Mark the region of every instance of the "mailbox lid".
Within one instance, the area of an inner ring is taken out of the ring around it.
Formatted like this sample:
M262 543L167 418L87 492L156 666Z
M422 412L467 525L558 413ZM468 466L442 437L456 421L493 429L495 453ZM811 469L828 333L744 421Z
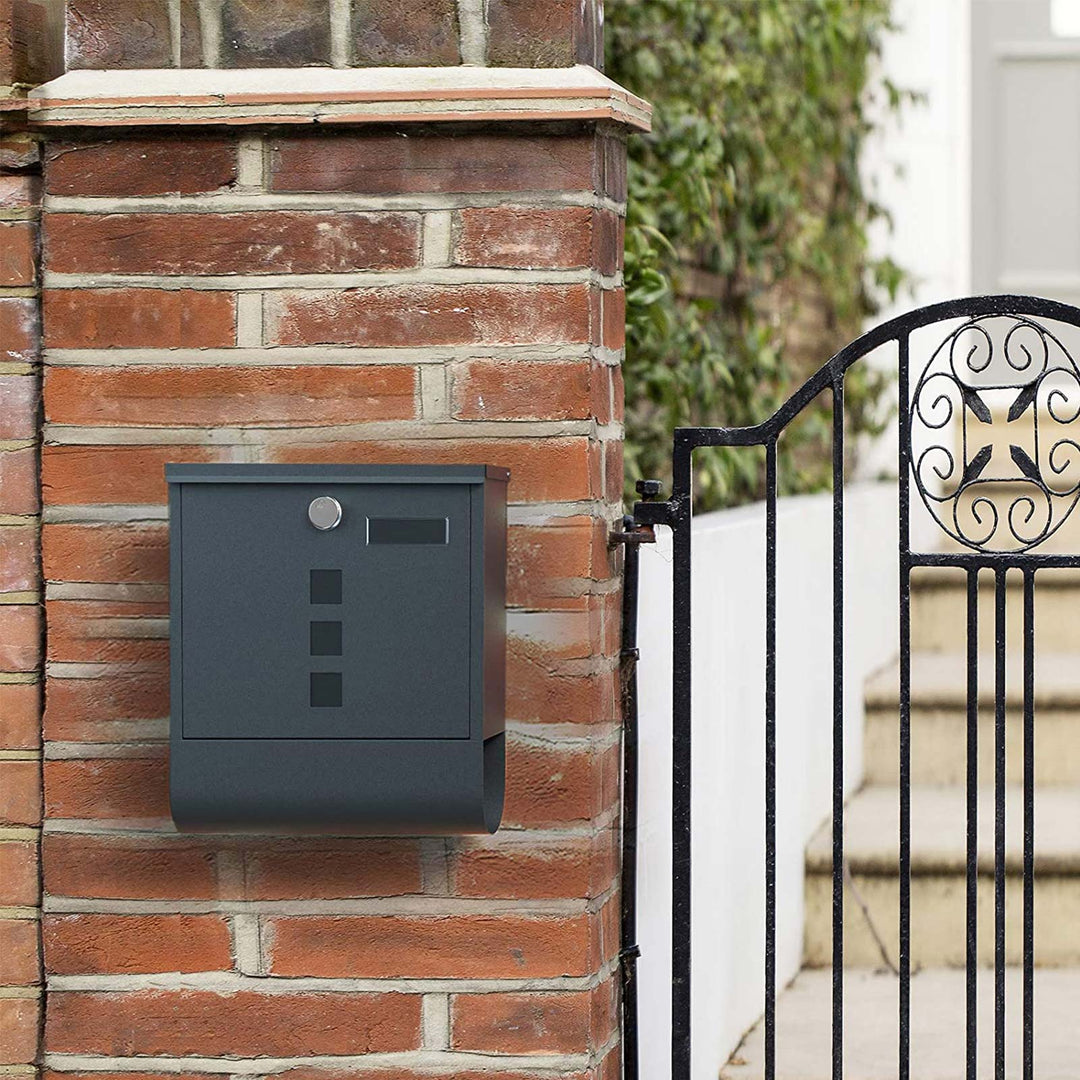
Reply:
M484 616L481 543L484 484L505 478L505 471L471 466L214 466L169 466L174 527L174 649L179 644L181 737L201 739L468 739L483 721L480 695ZM343 510L340 526L321 533L307 521L307 505L318 496L337 498Z

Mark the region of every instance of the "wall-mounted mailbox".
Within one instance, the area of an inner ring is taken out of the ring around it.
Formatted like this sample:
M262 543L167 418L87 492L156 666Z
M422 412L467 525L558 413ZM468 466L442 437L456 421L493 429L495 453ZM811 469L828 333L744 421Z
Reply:
M494 832L501 818L504 782L506 470L482 466L354 466L170 465L171 733L170 794L173 819L181 830L323 832L369 835Z

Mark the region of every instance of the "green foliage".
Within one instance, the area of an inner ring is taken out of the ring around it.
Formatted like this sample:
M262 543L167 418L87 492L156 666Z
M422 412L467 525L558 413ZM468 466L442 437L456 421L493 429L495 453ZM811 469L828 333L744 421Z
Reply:
M884 212L867 196L859 172L860 151L870 127L866 105L876 95L883 109L896 109L911 97L874 74L882 36L889 28L887 0L610 0L606 7L607 73L654 105L654 131L630 139L630 189L626 245L627 333L627 477L670 477L671 429L682 424L751 424L766 418L811 371L858 333L879 289L895 294L904 275L891 261L869 258L866 227ZM827 400L781 443L780 473L785 490L812 490L829 484L829 407ZM698 506L709 508L748 500L761 495L761 458L751 452L703 452L696 473ZM883 379L860 364L845 380L848 432L858 434L879 430ZM793 341L809 307L813 310L817 342Z

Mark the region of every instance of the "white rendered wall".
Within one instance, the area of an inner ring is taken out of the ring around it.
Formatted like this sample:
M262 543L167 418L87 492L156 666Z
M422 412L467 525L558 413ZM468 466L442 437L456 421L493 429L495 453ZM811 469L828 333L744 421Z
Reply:
M694 669L693 773L694 1043L694 1080L711 1080L763 1009L764 835L763 732L764 698L764 511L762 504L704 515L694 521L693 665ZM803 860L806 841L830 815L832 757L832 496L781 499L778 508L778 754L777 758L778 986L782 987L800 966L803 928ZM651 1080L669 1077L670 1000L671 536L664 528L656 546L642 548L639 634L640 746L639 899L641 1075ZM898 632L897 498L892 484L849 486L845 512L846 724L847 791L858 786L861 770L863 680L895 656Z

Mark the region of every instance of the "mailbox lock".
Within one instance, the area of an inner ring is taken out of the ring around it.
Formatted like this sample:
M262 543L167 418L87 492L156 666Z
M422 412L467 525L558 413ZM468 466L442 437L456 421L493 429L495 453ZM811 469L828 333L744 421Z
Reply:
M340 524L342 517L342 508L337 499L327 496L321 496L312 500L308 508L308 519L315 528L325 531L335 528Z

